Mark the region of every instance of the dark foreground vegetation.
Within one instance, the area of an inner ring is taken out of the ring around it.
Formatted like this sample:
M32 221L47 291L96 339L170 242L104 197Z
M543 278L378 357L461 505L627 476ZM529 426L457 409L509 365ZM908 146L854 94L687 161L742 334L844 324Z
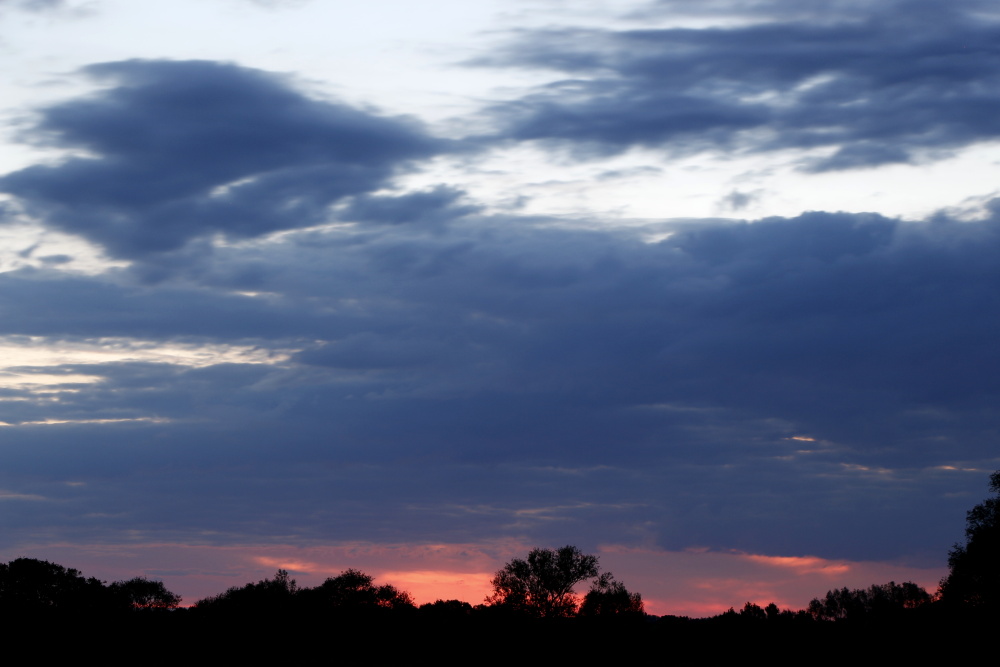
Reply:
M260 660L311 661L319 659L376 662L407 660L488 663L510 660L654 660L676 664L712 664L732 660L786 664L842 664L853 661L927 661L988 654L1000 614L1000 471L991 475L990 488L996 495L969 511L965 543L950 550L949 573L934 596L912 582L875 585L865 589L833 589L798 612L749 603L707 619L646 615L641 596L599 568L598 559L573 547L532 550L525 559L514 558L493 576L493 594L479 606L456 600L441 600L417 607L409 594L353 568L312 588L301 587L282 569L272 578L230 589L185 607L161 582L137 578L108 584L59 565L25 557L0 565L0 611L6 636L30 648L30 656L99 654L111 647L122 660L147 662ZM589 590L580 598L574 587L590 580ZM97 640L114 636L114 644Z

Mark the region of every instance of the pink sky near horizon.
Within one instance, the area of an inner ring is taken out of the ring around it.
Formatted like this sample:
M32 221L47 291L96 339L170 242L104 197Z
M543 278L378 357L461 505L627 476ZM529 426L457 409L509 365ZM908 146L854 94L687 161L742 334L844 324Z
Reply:
M52 544L5 554L7 561L21 556L48 560L109 582L143 575L163 581L170 590L181 595L185 605L233 587L271 577L279 569L287 569L301 586L315 586L351 567L373 575L378 583L390 583L412 594L417 604L443 599L461 599L474 605L481 603L490 591L489 578L510 558L526 555L532 546L511 540L476 544L419 545L355 543L328 546L250 545L228 546L169 544L100 545ZM887 562L856 562L805 556L765 555L703 549L669 551L608 545L597 548L602 570L610 571L631 590L641 593L649 614L706 617L752 602L763 605L774 601L781 609L800 609L832 588L862 588L891 581L914 581L933 593L947 568L922 568Z

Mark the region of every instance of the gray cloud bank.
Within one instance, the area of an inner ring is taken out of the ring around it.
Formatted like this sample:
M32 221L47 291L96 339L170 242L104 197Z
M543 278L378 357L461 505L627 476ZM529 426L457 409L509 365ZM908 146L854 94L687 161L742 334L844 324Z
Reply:
M7 421L161 416L171 423L5 427L4 484L22 493L71 495L75 502L30 504L32 520L43 525L72 510L109 517L91 523L111 528L294 533L300 539L486 536L511 533L578 540L643 539L674 548L692 544L849 557L893 557L938 551L960 531L960 514L982 484L974 474L964 483L938 466L993 466L1000 359L996 353L999 221L905 223L873 215L809 213L797 218L686 225L660 243L643 243L635 231L567 231L505 219L467 217L443 229L386 227L302 232L262 249L221 249L198 285L129 286L122 277L58 278L37 271L5 275L0 291L9 332L62 339L122 336L301 349L290 362L276 366L233 363L200 368L136 362L66 365L59 372L101 377L100 383L50 401L10 388ZM266 297L232 295L242 287L268 291ZM144 489L137 503L123 503L136 484ZM58 483L80 479L89 485L62 489Z
M90 65L85 73L119 83L87 99L71 101L45 109L32 136L56 147L88 151L94 156L70 158L55 166L33 166L0 178L0 190L19 196L32 214L61 230L81 235L101 245L115 257L134 258L174 250L217 233L233 238L246 238L327 221L329 205L347 197L378 190L409 160L428 157L443 149L443 143L426 135L413 120L387 118L339 104L311 99L297 92L274 74L207 61L135 61Z
M560 28L522 33L507 50L478 59L478 65L554 70L569 76L495 109L506 139L552 141L583 157L595 157L636 147L663 148L673 152L712 150L755 152L789 149L820 149L826 155L809 159L801 165L808 171L829 171L917 161L1000 136L1000 24L993 8L981 2L903 0L859 7L839 2L818 10L817 3L771 2L750 5L757 19L770 14L773 20L725 27L654 29L624 31ZM712 7L738 13L746 4L708 3L702 10L711 14ZM692 9L665 2L664 10L686 13Z

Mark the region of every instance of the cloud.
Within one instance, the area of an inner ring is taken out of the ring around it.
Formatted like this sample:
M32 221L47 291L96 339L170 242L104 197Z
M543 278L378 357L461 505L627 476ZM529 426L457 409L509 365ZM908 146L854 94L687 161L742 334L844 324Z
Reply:
M355 198L339 213L338 218L350 221L371 222L387 224L405 224L409 223L426 224L444 223L477 212L480 207L467 203L458 203L464 196L464 192L445 186L439 186L431 190L396 196L361 195Z
M932 0L884 0L877 5L861 0L706 0L696 3L690 3L683 0L656 0L635 13L654 17L675 16L704 18L713 16L726 21L797 20L827 21L862 18L873 13L884 15L894 14L906 9L924 8L932 11L940 6ZM964 6L982 11L992 9L989 0L962 0Z
M475 64L554 71L567 76L495 109L504 140L553 142L582 157L612 154L636 147L661 148L674 152L713 150L755 152L794 149L813 152L801 168L814 172L873 167L893 163L912 163L1000 137L998 82L1000 78L1000 24L981 2L937 3L906 0L873 6L847 2L823 11L815 3L751 2L748 14L758 20L714 27L622 30L559 28L521 33L508 48L481 59ZM748 10L746 4L708 3L707 10ZM672 11L676 3L662 3Z
M296 91L285 78L266 72L216 62L133 60L85 67L85 75L118 84L84 99L72 100L41 110L39 123L26 133L27 139L78 152L55 166L34 166L0 177L0 190L16 195L29 213L60 230L82 236L102 246L111 256L134 259L177 250L193 241L221 234L231 239L252 238L275 231L314 225L328 220L330 205L347 197L369 193L387 185L395 173L409 162L444 150L444 143L429 136L413 120L385 117L337 103L310 98Z
M734 189L720 200L719 204L723 207L735 211L743 210L755 202L760 196L760 191L747 192L743 192Z
M674 224L665 240L648 244L636 230L570 230L515 218L467 217L452 226L366 224L293 232L263 243L219 247L203 273L156 285L131 286L123 273L84 277L29 270L2 276L0 296L9 327L26 335L68 338L141 337L147 341L252 345L290 355L268 365L239 359L201 366L123 359L24 364L18 372L63 377L57 396L20 384L2 394L9 423L57 421L61 424L6 428L0 487L16 493L65 498L64 502L34 506L8 532L76 530L73 516L95 515L87 530L110 541L123 530L139 530L150 539L180 539L193 530L224 544L282 534L315 541L335 539L472 541L509 535L546 543L648 542L672 550L695 544L751 552L855 559L896 558L939 562L960 533L964 513L978 498L982 480L940 466L991 469L1000 365L995 344L1000 242L997 220L903 222L872 214L810 213L794 218ZM87 487L59 490L66 480L92 481Z
M65 0L3 0L0 4L0 9L4 6L13 6L18 9L21 9L32 12L40 12L50 10L54 10L62 8L65 4Z
M189 337L218 340L249 337L282 338L314 335L330 330L313 319L318 315L320 320L330 316L307 310L300 310L291 303L219 290L207 291L196 287L168 286L156 289L105 279L25 271L0 274L0 302L10 318L5 324L5 333L57 337L103 337L116 331L122 336L155 340ZM242 267L238 277L244 283L259 284L249 267Z

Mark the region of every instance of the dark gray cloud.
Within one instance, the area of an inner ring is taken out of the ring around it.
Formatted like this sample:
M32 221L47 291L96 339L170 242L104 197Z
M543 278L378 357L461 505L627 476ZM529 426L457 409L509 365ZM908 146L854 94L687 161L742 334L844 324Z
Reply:
M7 6L33 12L39 12L58 9L62 8L65 4L65 0L0 0L0 8Z
M635 16L717 18L730 23L740 20L754 22L768 20L828 22L836 20L859 19L874 13L885 15L899 14L907 11L937 11L941 5L933 0L883 0L876 5L865 0L704 0L695 4L684 0L654 0L650 4L636 11ZM987 14L996 8L989 0L960 0L965 7Z
M757 20L727 27L657 29L620 31L560 28L522 33L508 49L479 60L478 65L556 70L568 76L496 109L504 139L554 141L583 157L617 152L633 147L664 147L671 151L731 150L828 149L830 154L802 166L817 172L915 161L1000 136L1000 23L983 2L904 0L888 3L837 3L824 10L815 3L764 2L738 6ZM732 10L734 3L708 3L704 10Z
M328 330L314 319L318 313L298 309L290 302L187 287L165 287L158 289L112 282L102 279L75 277L27 270L0 274L0 306L9 318L4 325L4 334L69 338L120 336L158 340L179 337L219 340L228 340L258 336L271 339L295 336L314 336ZM246 267L242 272L244 276L252 271Z
M445 186L440 186L431 190L396 196L361 195L353 199L347 207L338 213L339 218L350 221L383 223L384 224L441 224L477 212L481 207L461 202L464 192Z
M37 124L25 138L90 154L66 159L56 166L34 166L0 177L0 190L17 195L29 213L62 230L85 237L103 246L113 256L135 258L176 250L193 241L220 233L232 238L250 238L278 230L314 225L327 219L331 203L384 187L395 173L410 160L427 157L446 148L444 143L429 136L412 120L379 116L369 111L306 97L277 75L210 61L130 61L88 66L84 73L117 84L86 99L73 100L44 109Z
M723 206L733 211L739 211L744 209L760 197L760 191L748 192L743 192L735 189L722 198L719 203Z
M35 336L130 336L191 342L242 342L303 350L283 364L220 364L206 369L139 363L71 364L45 371L99 377L97 384L71 386L55 403L26 389L6 389L6 422L161 417L166 423L4 427L0 488L44 496L73 478L89 482L63 503L29 503L32 530L58 525L74 512L93 515L94 530L209 531L223 541L249 535L334 539L463 539L507 535L590 543L639 539L674 548L694 545L852 558L943 556L960 532L963 513L982 490L982 475L957 478L937 466L994 468L1000 362L994 341L1000 318L1000 220L902 222L873 214L813 213L791 218L682 224L661 243L643 243L636 232L550 229L514 219L467 217L457 226L383 225L296 233L263 247L221 247L196 284L127 285L127 274L53 279L45 271L6 275L0 287L7 327Z

